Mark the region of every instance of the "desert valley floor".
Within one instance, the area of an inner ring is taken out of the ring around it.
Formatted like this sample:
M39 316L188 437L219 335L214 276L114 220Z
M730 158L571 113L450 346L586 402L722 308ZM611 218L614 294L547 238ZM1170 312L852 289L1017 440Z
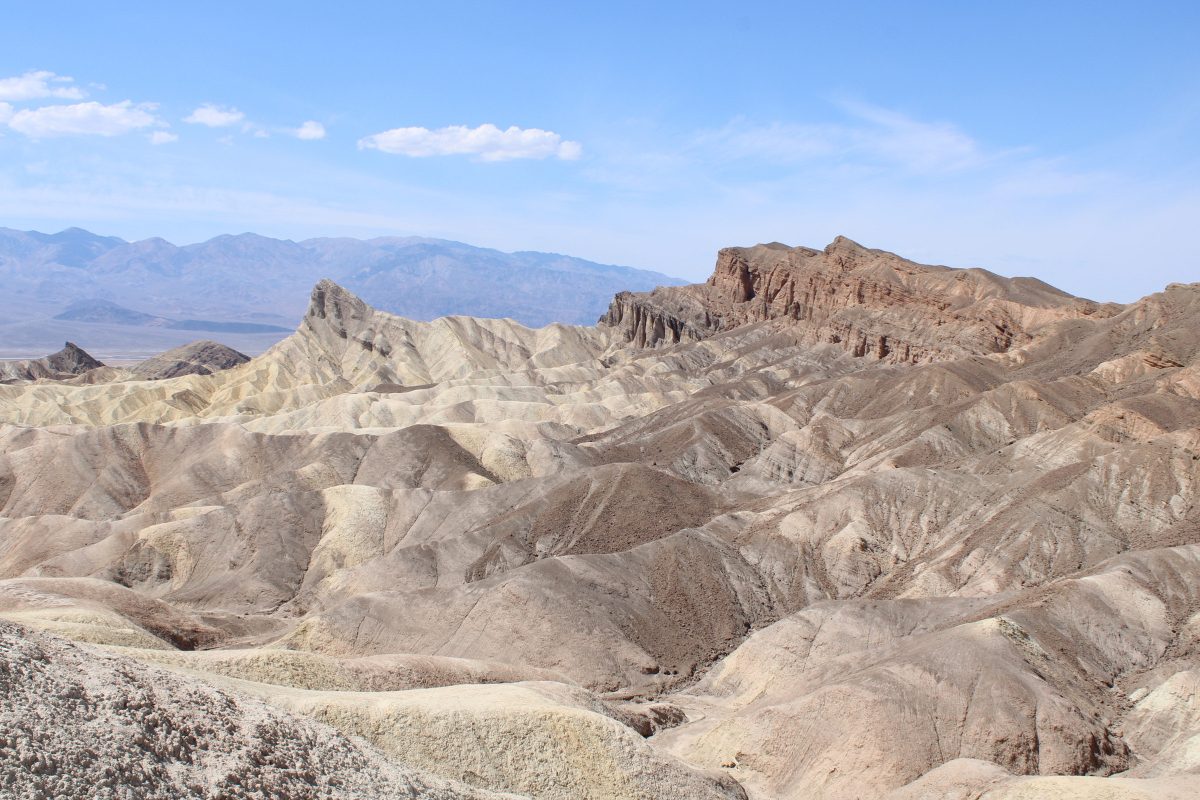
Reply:
M213 344L130 370L99 365L80 350L3 368L0 401L0 794L13 797L426 798L863 800L1200 797L1200 283L1176 284L1127 306L1075 298L1034 279L922 265L839 238L823 250L772 244L722 250L708 283L617 295L599 325L526 328L510 320L449 317L421 323L379 312L331 281L318 282L298 331L252 361Z

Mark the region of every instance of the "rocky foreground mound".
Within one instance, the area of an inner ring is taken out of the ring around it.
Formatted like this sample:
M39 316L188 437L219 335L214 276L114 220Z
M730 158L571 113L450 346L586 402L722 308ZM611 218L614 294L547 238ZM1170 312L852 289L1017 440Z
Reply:
M95 643L328 723L410 766L486 788L536 798L684 797L823 798L1193 796L1200 764L1200 372L1200 284L1176 284L1126 307L1074 298L1037 281L922 265L840 239L822 251L771 245L723 250L709 284L618 296L600 325L526 328L511 321L450 317L422 323L378 312L336 284L320 281L298 331L261 357L205 376L0 386L0 616L77 641ZM454 747L432 746L413 732L429 730Z
M309 798L427 798L431 800L500 800L500 796L398 766L378 752L304 716L291 715L258 700L224 691L199 680L148 668L125 659L0 621L0 783L5 797L22 798L243 798L266 797Z

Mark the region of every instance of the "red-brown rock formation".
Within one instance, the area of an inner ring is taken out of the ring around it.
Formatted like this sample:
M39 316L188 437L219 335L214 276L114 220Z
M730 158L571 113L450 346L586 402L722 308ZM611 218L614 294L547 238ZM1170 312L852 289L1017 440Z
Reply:
M1120 307L1076 298L1033 278L1004 278L981 269L956 269L918 264L885 251L868 249L840 236L822 251L776 243L720 250L714 272L705 284L682 287L661 287L649 293L620 293L599 323L617 329L636 346L665 346L696 340L749 323L786 319L800 324L802 344L834 343L858 357L868 356L891 363L923 363L1006 351L1031 341L1030 331L1059 319L1087 316L1103 318L1119 311Z

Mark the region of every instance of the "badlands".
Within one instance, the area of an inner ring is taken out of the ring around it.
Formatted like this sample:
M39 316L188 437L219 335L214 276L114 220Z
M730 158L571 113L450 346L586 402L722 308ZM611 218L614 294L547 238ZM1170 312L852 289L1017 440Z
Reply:
M204 346L139 372L90 364L82 354L7 369L0 402L0 793L14 797L276 797L857 799L1200 798L1200 283L1178 284L1126 306L1078 299L1034 279L919 264L839 238L823 250L772 244L722 250L708 283L617 295L597 326L524 327L510 320L447 317L421 323L379 312L329 280L317 283L298 331L252 361L222 354L209 370L177 370Z

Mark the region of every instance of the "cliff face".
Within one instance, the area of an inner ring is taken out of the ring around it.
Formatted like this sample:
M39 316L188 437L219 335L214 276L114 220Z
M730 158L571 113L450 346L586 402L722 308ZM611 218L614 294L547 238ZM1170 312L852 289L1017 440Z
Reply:
M623 291L615 296L607 312L598 320L598 325L615 329L621 339L636 347L657 347L701 340L724 328L724 320L717 309L707 301L711 293L710 287L705 284L677 287L659 287L650 292L638 293Z
M705 284L682 287L664 287L648 293L620 293L598 323L615 329L618 336L636 346L655 347L693 341L749 323L783 320L795 321L804 344L837 344L858 357L871 357L892 363L920 363L1002 352L1029 342L1034 329L1061 319L1088 316L1103 318L1118 312L1120 307L1076 298L1033 278L1007 279L979 269L964 270L918 264L884 251L868 249L840 236L822 251L776 243L720 250L713 274Z

